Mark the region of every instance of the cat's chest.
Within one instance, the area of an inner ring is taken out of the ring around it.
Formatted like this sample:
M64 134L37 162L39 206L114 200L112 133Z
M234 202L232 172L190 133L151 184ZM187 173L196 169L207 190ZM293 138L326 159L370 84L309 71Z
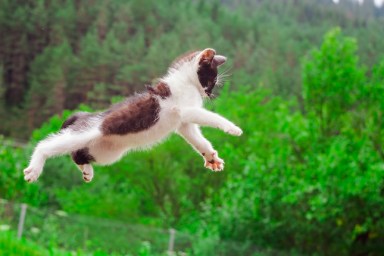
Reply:
M188 107L202 107L203 105L203 101L201 97L198 93L188 93L190 94L186 94L178 95L172 99L171 98L170 104L177 106L181 108Z

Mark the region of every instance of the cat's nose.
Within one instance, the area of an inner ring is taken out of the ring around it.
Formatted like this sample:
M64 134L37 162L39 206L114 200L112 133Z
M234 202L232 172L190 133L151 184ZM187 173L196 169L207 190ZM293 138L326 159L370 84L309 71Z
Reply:
M217 67L225 63L227 59L225 56L219 55L215 55L213 59L212 65Z

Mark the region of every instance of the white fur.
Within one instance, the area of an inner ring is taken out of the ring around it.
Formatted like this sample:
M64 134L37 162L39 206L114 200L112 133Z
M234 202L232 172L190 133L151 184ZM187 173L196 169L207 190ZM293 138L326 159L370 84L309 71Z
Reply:
M50 136L38 144L35 149L28 167L24 171L26 181L33 182L40 176L47 158L68 153L87 147L90 154L94 157L97 164L106 165L116 162L126 153L131 150L148 148L153 145L160 142L170 134L176 132L180 135L197 151L204 156L206 167L215 171L221 171L224 167L224 161L218 157L218 153L213 148L211 144L201 133L199 126L208 126L220 129L232 135L238 136L242 135L242 130L231 122L218 114L203 109L203 99L206 95L200 83L197 75L198 61L202 52L190 61L181 63L175 68L170 68L167 75L160 80L169 86L172 95L165 99L159 98L160 108L159 119L154 126L144 131L122 135L103 135L100 129L102 117L96 117L88 127L92 127L81 131L74 131L70 129L65 129L58 133ZM93 168L89 163L78 167L83 173L84 178L88 183L93 177Z

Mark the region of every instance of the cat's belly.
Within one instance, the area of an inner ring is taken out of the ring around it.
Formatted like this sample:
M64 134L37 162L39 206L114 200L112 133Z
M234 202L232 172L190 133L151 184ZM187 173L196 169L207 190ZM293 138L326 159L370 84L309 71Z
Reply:
M94 158L96 163L102 165L108 165L113 163L119 160L124 154L128 149L114 142L109 139L103 138L100 139L100 140L92 142L88 147L89 149L89 154Z
M92 156L97 164L106 165L111 164L121 159L125 154L127 152L131 150L146 149L162 141L178 128L179 124L180 123L173 120L170 122L165 119L161 120L161 118L154 126L147 130L135 133L132 133L124 135L110 135L104 136L98 140L93 142L89 146L89 151Z

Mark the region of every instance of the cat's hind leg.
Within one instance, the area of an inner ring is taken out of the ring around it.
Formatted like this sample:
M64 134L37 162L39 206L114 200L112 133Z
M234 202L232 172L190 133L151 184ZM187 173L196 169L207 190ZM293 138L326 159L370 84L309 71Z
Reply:
M40 175L43 169L46 159L54 156L61 155L76 151L84 147L91 141L98 138L100 136L100 132L96 129L91 131L76 132L69 130L64 130L56 134L52 135L45 139L40 142L36 147L33 153L28 167L24 170L25 180L29 182L36 181Z
M82 173L83 175L83 180L87 183L91 182L93 178L94 174L94 172L93 168L91 164L84 164L82 165L77 165L77 166Z
M93 178L94 174L92 165L90 163L93 161L95 161L94 157L90 154L89 149L88 147L85 147L71 153L72 159L78 167L82 173L83 175L83 180L86 182L90 182Z

